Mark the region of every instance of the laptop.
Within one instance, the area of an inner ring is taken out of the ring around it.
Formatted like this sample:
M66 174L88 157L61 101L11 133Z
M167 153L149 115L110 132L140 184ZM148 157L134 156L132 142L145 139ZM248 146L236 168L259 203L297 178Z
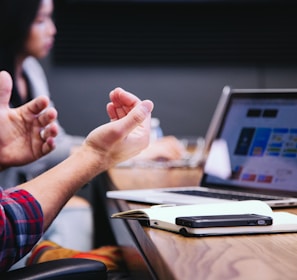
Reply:
M297 89L236 89L226 86L223 90L210 124L208 131L205 137L205 161L202 178L197 186L133 190L107 191L107 198L121 199L145 203L158 204L174 204L178 205L187 204L212 203L246 200L261 200L266 202L272 207L297 206Z

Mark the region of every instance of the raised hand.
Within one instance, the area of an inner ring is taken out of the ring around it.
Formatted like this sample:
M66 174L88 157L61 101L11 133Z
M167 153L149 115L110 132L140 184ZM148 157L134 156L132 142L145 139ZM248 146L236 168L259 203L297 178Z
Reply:
M91 132L86 139L85 143L94 150L94 153L99 153L101 157L104 156L105 160L102 161L106 164L108 168L121 161L126 160L134 156L144 149L148 145L150 138L150 125L151 113L153 109L153 103L148 100L142 101L132 94L120 88L117 88L109 94L111 102L107 104L107 111L110 118L111 122L101 126Z
M48 153L53 150L55 146L54 139L58 132L58 127L54 122L57 117L57 111L53 108L48 108L49 100L45 97L39 97L26 104L14 109L9 107L9 103L12 87L12 80L10 76L7 72L3 71L0 74L0 158L0 169L3 169L12 166L22 165L33 161Z

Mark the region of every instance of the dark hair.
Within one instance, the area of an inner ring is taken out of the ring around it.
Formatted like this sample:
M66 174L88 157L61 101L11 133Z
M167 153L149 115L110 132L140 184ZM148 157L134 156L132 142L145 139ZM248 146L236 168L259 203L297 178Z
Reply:
M0 70L4 70L8 71L11 75L13 79L14 84L13 91L13 96L17 94L17 91L15 81L15 66L16 56L22 51L23 51L26 39L29 33L30 27L34 20L37 14L40 4L41 0L0 0Z

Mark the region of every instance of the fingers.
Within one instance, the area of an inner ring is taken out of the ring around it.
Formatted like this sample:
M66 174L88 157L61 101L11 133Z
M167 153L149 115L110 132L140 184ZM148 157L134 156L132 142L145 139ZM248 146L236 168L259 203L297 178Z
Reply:
M135 139L139 137L145 140L140 142L145 146L149 143L149 138L151 113L153 109L154 105L152 101L148 100L142 101L134 95L120 88L117 88L110 93L110 98L111 102L107 104L107 112L109 116L112 121L118 120L117 125L119 127L119 131L124 131L123 137L125 137L134 129L138 127L139 128L133 136L139 135Z
M119 119L127 115L127 114L131 109L135 107L136 104L140 102L140 99L134 95L120 88L117 88L110 93L110 98L111 102L107 104L107 112L111 120L114 120Z
M41 113L44 109L48 107L49 103L49 99L45 96L40 96L36 98L25 104L26 108L29 112L33 114L37 114Z
M109 117L111 121L113 121L119 119L113 103L109 102L106 106L106 109Z
M40 135L41 139L45 142L42 145L42 154L44 155L52 151L55 147L55 142L54 138L57 136L58 132L58 126L56 123L52 123L50 124L42 130L40 131Z
M42 146L42 151L43 155L45 155L49 153L50 152L55 149L55 142L53 137L48 137L50 138L47 138L45 142Z
M115 105L116 106L128 106L128 107L132 106L140 101L140 100L138 97L131 93L121 88L117 88L110 92L110 99Z
M12 86L12 79L8 72L4 71L1 71L0 74L0 104L1 108L3 106L8 107L9 101L11 96Z
M41 138L45 141L47 141L47 139L56 137L58 134L58 125L55 123L53 123L49 125L42 130L41 130L40 134Z
M55 143L54 139L58 134L58 126L54 121L56 120L57 116L57 111L53 108L49 108L43 113L38 116L39 123L42 128L40 132L40 136L41 138L44 142L42 146L42 151L43 155L44 155L52 151L55 147Z
M38 116L38 120L40 124L42 127L46 127L47 125L51 123L57 119L57 113L56 109L52 108L48 108L48 109L43 112L43 113Z
M47 154L52 151L55 147L55 142L54 138L57 136L58 132L58 126L54 121L56 120L57 116L57 111L53 108L49 108L42 113L38 116L38 118L39 124L41 128L40 135L41 139L45 142L42 145L42 153L43 155ZM31 109L35 112L37 113L47 102L43 103L46 99L41 98L43 99L36 100L35 98L35 102L30 105L32 105Z

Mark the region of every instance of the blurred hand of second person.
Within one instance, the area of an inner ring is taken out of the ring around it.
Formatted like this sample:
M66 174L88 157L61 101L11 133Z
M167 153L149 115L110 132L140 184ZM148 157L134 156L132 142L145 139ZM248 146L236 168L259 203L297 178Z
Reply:
M166 161L173 160L179 160L183 158L186 153L186 151L184 147L176 137L172 136L165 136L163 137L158 139L150 143L150 145L137 156L133 159L138 160L162 160Z

